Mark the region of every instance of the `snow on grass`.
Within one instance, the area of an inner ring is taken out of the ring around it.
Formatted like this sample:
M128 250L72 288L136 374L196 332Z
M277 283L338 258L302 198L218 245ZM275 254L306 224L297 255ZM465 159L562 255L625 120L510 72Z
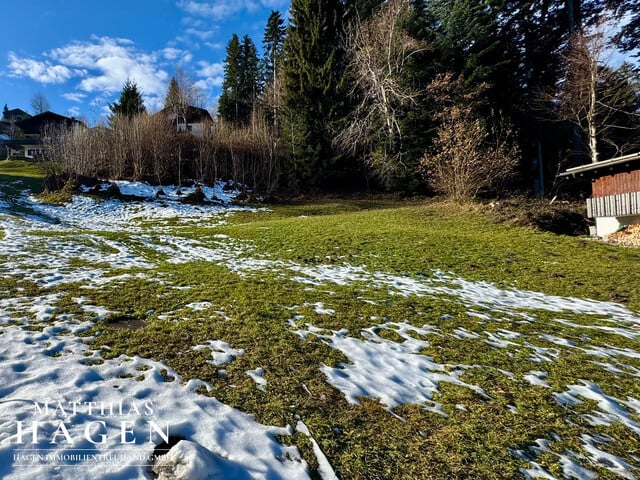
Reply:
M133 196L143 199L153 200L160 196L161 198L178 201L195 191L196 185L181 187L173 185L163 186L155 186L142 182L120 181L113 181L118 187L122 195ZM218 181L214 186L202 185L200 187L207 200L217 199L226 204L230 203L238 195L238 190L232 188L228 188L226 182ZM100 190L105 191L109 188L110 183L103 183L99 185ZM90 188L84 186L80 188L85 192L89 192Z
M325 308L324 303L322 302L317 302L313 304L308 303L303 305L304 306L311 306L313 307L315 312L320 315L332 315L336 312L335 311L334 309Z
M548 373L543 371L534 370L523 376L523 379L530 383L532 385L538 386L546 388L550 388L550 385L544 380L548 375Z
M318 472L322 480L339 480L335 473L328 460L322 451L316 440L312 436L305 422L299 421L296 426L296 431L300 432L308 437L312 444L313 450L319 465Z
M538 364L555 362L567 349L595 357L593 363L609 372L640 376L640 370L621 361L640 358L640 351L608 345L588 345L586 333L580 346L559 334L539 333L535 337L504 329L495 330L486 324L508 319L516 323L535 323L540 313L557 315L557 326L617 336L633 341L640 337L640 318L621 304L551 295L475 282L435 270L428 276L405 276L370 270L364 265L303 265L270 257L253 258L254 246L220 234L192 239L180 229L186 225L221 225L231 209L220 205L193 206L181 203L176 190L166 187L160 200L150 185L119 185L123 193L147 198L144 202L98 201L77 195L67 207L53 207L31 200L20 200L30 213L21 216L0 214L0 254L7 260L0 264L0 277L30 280L47 289L80 282L87 289L136 277L151 282L161 261L177 264L202 261L219 264L240 275L272 274L299 282L314 293L329 285L354 286L362 290L361 302L377 304L366 297L376 289L392 296L435 298L463 308L473 325L451 325L448 335L462 341L481 342L509 353L525 351L529 361ZM193 393L197 387L207 386L196 380L182 386L176 374L162 364L139 358L101 359L99 352L91 352L74 333L88 325L58 311L59 294L0 299L0 358L8 380L0 389L13 418L26 420L33 418L33 402L41 395L56 401L154 401L154 421L176 424L174 433L188 439L175 446L164 459L166 470L193 479L206 469L244 478L306 478L306 467L295 450L278 444L273 436L292 432L259 424L213 399ZM297 328L304 317L297 314L287 325L304 340L313 337L342 352L349 362L321 369L329 383L342 392L350 403L358 405L360 397L377 398L390 411L403 404L418 404L443 416L444 410L434 398L442 381L469 389L490 402L483 388L463 381L464 371L488 366L440 364L422 352L430 346L427 336L444 334L434 326L415 327L406 322L389 322L356 332L327 330L309 325ZM581 385L568 384L565 391L552 393L559 404L570 406L592 399L598 408L584 417L594 427L621 423L634 435L640 435L640 402L632 397L622 400L605 394L597 384L583 381ZM625 478L634 478L629 463L607 453L600 439L594 436L581 437L585 454L555 454L566 478L593 478L594 473L578 464L586 458ZM16 434L0 433L0 477L28 478L51 472L51 465L21 469L11 467ZM118 421L84 411L63 418L75 425L104 420L108 441L97 447L74 431L80 445L101 453L113 450L118 442ZM144 467L108 466L104 473L96 468L81 469L85 477L72 477L70 469L59 468L59 478L136 478ZM219 368L245 352L219 339L192 348L211 351L210 364ZM550 389L546 373L540 365L524 375L498 370L511 379ZM78 297L73 300L93 319L105 318L110 311ZM309 436L325 479L335 475L310 434L299 424L299 431ZM530 468L522 470L527 478L555 478L529 456ZM296 308L309 308L319 315L333 315L337 311L314 299ZM11 324L34 322L56 322L42 332L29 332ZM261 390L267 385L262 368L246 371ZM57 418L44 418L42 434L54 434ZM185 306L196 312L214 306L208 302L194 302ZM148 454L154 446L147 442L130 448ZM135 430L144 427L145 416L131 418ZM454 315L440 314L433 322L456 321ZM125 233L123 240L114 240L104 232ZM63 452L64 445L46 445L50 452ZM112 276L112 268L131 272ZM553 347L533 344L536 337ZM540 442L537 453L551 451ZM518 415L516 406L510 405L512 414ZM25 422L25 435L33 433Z
M214 366L219 367L230 362L235 358L244 354L246 352L242 349L237 349L233 348L226 342L219 340L211 340L205 345L198 345L191 348L195 351L207 350L207 349L211 351L212 359L208 363Z
M186 305L185 307L192 309L194 311L202 311L207 309L211 307L212 306L211 302L205 301L201 302L193 302Z
M246 373L256 384L258 389L265 392L265 387L268 383L264 376L264 369L260 367L253 370L246 371Z
M390 410L403 404L418 404L441 415L446 415L442 409L442 405L433 400L439 384L445 382L468 388L486 398L485 393L480 387L463 382L459 378L465 367L442 365L420 352L430 344L425 340L419 340L408 333L411 331L425 336L434 332L432 327L419 328L406 324L386 323L376 327L362 330L361 334L364 339L347 336L347 331L334 331L329 334L320 333L316 328L310 326L309 330L297 332L306 336L310 334L317 336L331 347L340 350L349 360L350 364L342 363L335 368L325 365L321 368L329 383L342 392L349 403L360 405L359 397L376 398ZM377 332L385 329L394 332L405 340L400 343L380 337Z
M155 446L168 437L183 437L191 442L171 452L166 460L187 476L177 478L200 478L204 471L218 472L222 478L308 479L307 467L295 448L279 445L276 435L291 435L291 429L263 426L250 417L209 397L195 393L196 389L204 384L198 380L182 384L178 375L163 363L127 356L105 361L74 334L89 327L89 323L56 322L41 332L28 330L15 326L5 326L0 337L0 358L2 362L3 382L0 388L2 423L0 434L0 477L6 479L54 478L67 479L121 479L144 478ZM0 318L4 320L14 314L3 309ZM32 306L45 304L47 299L34 299Z
M636 399L630 397L625 401L615 398L604 393L598 385L586 380L581 380L582 385L570 385L566 391L552 394L557 402L562 405L577 405L583 402L580 398L596 402L598 409L585 416L592 425L608 425L617 422L623 425L640 438L640 423L633 419L633 415L640 415L640 402ZM630 408L633 412L629 411Z

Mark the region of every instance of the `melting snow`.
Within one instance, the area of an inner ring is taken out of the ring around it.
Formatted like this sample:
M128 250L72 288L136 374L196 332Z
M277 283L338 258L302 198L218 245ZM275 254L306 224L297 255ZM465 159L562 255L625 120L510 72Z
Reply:
M439 383L446 382L468 388L485 397L487 396L481 388L461 381L459 377L463 370L458 366L453 367L439 364L420 352L429 346L428 341L416 339L407 332L413 331L423 336L433 333L433 329L427 326L421 329L407 324L388 323L360 332L365 340L348 336L346 331L334 332L323 334L313 328L301 333L305 335L314 334L333 348L340 350L349 360L351 364L341 363L336 369L325 365L321 369L331 384L342 392L350 403L359 404L359 397L377 398L390 410L404 404L420 404L437 413L445 415L441 405L433 400L433 396L437 392ZM385 329L395 332L405 340L401 343L392 341L379 336L376 331L380 329Z

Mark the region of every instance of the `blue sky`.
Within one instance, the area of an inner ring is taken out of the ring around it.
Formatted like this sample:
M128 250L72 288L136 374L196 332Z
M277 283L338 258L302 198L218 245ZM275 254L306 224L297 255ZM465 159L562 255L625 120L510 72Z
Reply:
M170 78L179 66L208 94L207 107L213 107L220 92L226 44L233 33L250 35L256 44L260 47L265 24L271 10L280 10L285 18L290 0L20 0L3 3L0 9L2 19L2 40L0 44L0 108L4 105L29 111L32 97L39 92L43 93L56 113L85 118L91 123L99 121L108 111L108 104L116 100L125 81L130 78L141 86L148 110L160 109Z

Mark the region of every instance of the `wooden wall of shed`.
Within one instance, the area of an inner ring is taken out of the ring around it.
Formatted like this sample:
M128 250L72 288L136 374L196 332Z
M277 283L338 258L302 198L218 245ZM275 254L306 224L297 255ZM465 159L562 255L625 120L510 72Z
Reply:
M634 171L618 173L613 175L604 176L594 179L592 183L592 197L601 197L605 196L631 192L636 192L640 191L640 170L632 170Z

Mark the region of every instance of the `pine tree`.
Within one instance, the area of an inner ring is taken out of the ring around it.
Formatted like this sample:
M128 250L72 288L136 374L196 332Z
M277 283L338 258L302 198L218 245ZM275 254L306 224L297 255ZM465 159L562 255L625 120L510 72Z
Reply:
M124 85L120 95L119 101L109 105L109 107L113 115L122 115L130 118L134 116L145 112L146 110L140 91L136 83L129 79L128 79Z
M278 112L280 107L279 96L279 81L283 50L284 41L286 37L286 28L284 25L284 21L278 11L272 11L268 19L263 38L263 46L264 56L261 63L262 72L262 76L264 83L264 101L266 113L268 111L269 120L275 132L279 131L279 123Z
M278 73L281 59L283 46L286 35L286 28L284 25L284 21L281 15L278 11L272 11L267 22L263 38L263 48L264 52L263 63L263 76L266 84L273 84Z
M247 123L253 111L257 104L257 99L261 89L259 62L256 47L252 39L246 34L242 40L240 51L239 66L239 72L240 80L238 90L240 100L239 123Z
M237 35L233 34L227 46L226 53L226 57L224 61L224 69L225 73L222 88L222 92L219 101L218 111L219 115L223 120L237 122L239 121L239 104L240 100L239 91L241 79L240 74L241 49L239 39Z
M175 77L172 77L165 97L164 104L164 108L169 110L173 113L178 113L182 106L184 102L184 96L182 91Z
M327 176L333 159L332 144L332 128L339 117L345 102L341 82L344 76L344 68L341 42L343 10L341 0L292 0L290 12L291 21L284 47L283 73L285 85L284 100L286 125L283 131L290 165L290 183L297 187L319 186Z
M607 6L615 11L616 19L620 20L626 18L627 22L619 22L623 25L615 37L616 43L626 51L635 51L635 57L640 56L640 0L607 0Z
M5 104L3 110L3 118L6 119L7 119L9 111L8 106L9 105Z
M227 45L227 55L224 62L225 73L218 110L220 118L242 125L248 122L257 103L257 99L260 92L260 75L259 62L255 45L251 38L246 34L241 42L235 33Z

